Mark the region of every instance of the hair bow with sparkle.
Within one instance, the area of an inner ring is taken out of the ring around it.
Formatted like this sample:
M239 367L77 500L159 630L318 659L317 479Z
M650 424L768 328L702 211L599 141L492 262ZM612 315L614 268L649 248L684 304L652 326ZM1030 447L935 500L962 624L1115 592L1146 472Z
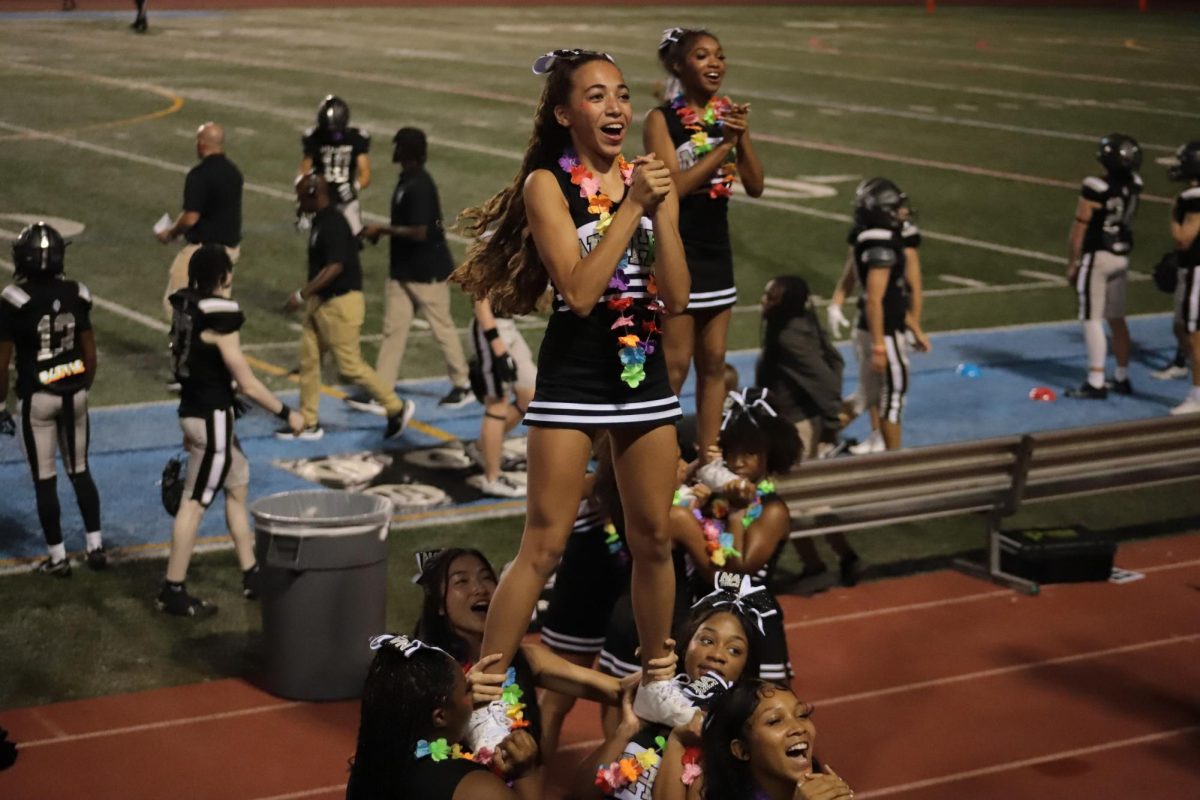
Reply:
M445 550L444 548L418 551L414 554L417 566L417 571L412 578L412 583L417 584L421 582L430 566Z
M677 27L671 27L663 30L658 49L660 51L664 50L679 42L684 34L684 29Z
M410 658L421 649L433 650L448 655L444 649L427 644L418 639L403 635L397 636L389 634L382 634L373 637L370 641L370 649L374 651L387 647L397 650L406 658Z
M766 635L763 620L778 613L767 590L762 586L754 586L749 575L718 571L714 579L715 590L699 600L692 608L704 605L714 607L733 606L744 615L753 619L760 634Z
M720 428L724 430L735 415L749 414L751 419L757 426L757 422L754 418L754 409L761 409L772 417L777 417L777 413L767 400L768 390L754 387L748 387L738 391L730 391L726 397L725 409Z
M559 60L572 60L584 57L593 56L601 57L613 62L612 57L606 53L574 48L576 49L559 49L553 50L537 58L532 65L533 75L544 75L550 72Z

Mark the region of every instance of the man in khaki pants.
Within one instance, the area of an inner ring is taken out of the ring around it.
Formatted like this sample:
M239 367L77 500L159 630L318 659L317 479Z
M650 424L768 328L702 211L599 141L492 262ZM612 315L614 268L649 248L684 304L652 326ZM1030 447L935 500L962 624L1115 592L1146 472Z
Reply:
M223 245L232 263L237 264L240 253L243 178L236 165L225 156L223 127L214 122L206 122L197 129L196 150L200 162L188 172L184 186L183 209L170 227L155 234L164 245L183 235L187 243L176 256L170 268L168 285L163 298L163 308L169 320L174 313L168 297L188 285L188 265L193 254L204 244L213 243Z
M306 427L298 433L284 427L276 432L276 438L312 440L321 438L324 432L319 423L319 406L321 382L321 354L327 350L332 351L340 374L364 389L384 408L387 419L385 439L397 437L404 431L415 410L415 403L399 399L390 384L385 384L363 360L360 348L360 333L365 311L357 240L344 217L332 203L328 184L323 177L311 172L299 177L295 184L301 211L313 214L308 246L308 284L288 297L287 308L292 311L304 306L303 331L300 354L300 404Z
M387 284L383 338L375 369L386 384L393 385L398 376L410 328L417 310L428 321L434 338L442 351L451 385L450 392L438 402L442 408L457 408L472 402L467 365L459 336L450 312L450 292L447 279L454 266L444 233L437 187L424 168L427 146L424 132L414 128L402 128L395 135L393 161L400 165L402 171L392 197L390 225L367 225L363 235L374 244L382 236L389 236L389 279ZM346 398L351 408L381 414L383 409L363 392Z

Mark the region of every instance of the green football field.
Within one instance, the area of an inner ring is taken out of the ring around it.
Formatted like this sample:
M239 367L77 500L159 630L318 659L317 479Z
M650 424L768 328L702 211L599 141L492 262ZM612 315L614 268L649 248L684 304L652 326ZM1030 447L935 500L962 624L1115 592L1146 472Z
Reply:
M585 47L612 52L634 90L637 118L653 105L652 86L661 76L654 53L662 27L703 25L720 36L729 58L728 95L752 105L751 128L768 174L768 194L758 202L739 196L731 210L740 298L729 346L754 347L758 333L757 296L769 276L798 272L827 297L841 268L853 186L864 176L887 174L907 189L921 215L928 329L947 330L1069 319L1075 315L1074 295L1060 279L1079 180L1095 170L1095 140L1113 130L1134 134L1145 146L1146 197L1136 224L1135 268L1144 273L1168 245L1166 222L1172 188L1160 163L1183 141L1200 138L1200 80L1192 79L1200 26L1196 17L1067 11L910 9L652 8L506 8L287 10L152 17L150 35L136 37L125 28L131 15L0 16L0 238L35 217L55 218L72 239L67 269L100 299L94 318L102 359L93 404L168 400L162 294L174 248L158 245L150 229L159 215L178 212L197 125L212 118L226 125L229 153L246 175L244 243L234 294L249 314L243 340L256 357L286 370L296 364L296 319L281 311L282 300L304 278L304 238L295 232L291 182L300 158L299 139L324 94L339 93L375 139L373 184L363 194L365 211L385 215L395 172L389 162L391 133L404 124L425 128L447 220L511 181L529 133L540 82L529 72L533 57L555 47ZM240 599L230 553L197 556L190 577L197 592L223 605L221 615L192 626L176 625L147 608L161 574L161 562L133 562L100 577L80 570L68 590L49 592L34 575L0 580L0 601L23 611L0 622L0 662L0 708L244 673L256 660L257 612ZM1013 525L1091 524L1127 535L1171 533L1195 523L1189 499L1154 490L1021 514ZM896 570L927 568L980 543L982 531L970 520L903 526L852 536L876 578ZM412 549L479 541L499 565L515 551L521 521L441 527L393 538L390 622L404 630L413 618L416 595L407 580ZM363 256L369 284L367 333L379 332L386 250L368 248ZM443 368L427 334L411 338L403 377L437 376ZM1167 310L1168 300L1143 279L1130 284L1130 313ZM458 296L457 322L467 325L470 305ZM634 130L626 155L640 151L640 127Z
M1112 130L1128 131L1144 142L1146 197L1137 222L1136 267L1145 270L1167 246L1165 222L1172 190L1159 163L1182 142L1200 136L1200 84L1188 83L1200 26L1194 17L1068 11L867 9L777 8L640 8L580 11L556 8L275 10L157 17L148 37L131 35L125 16L0 17L0 176L0 229L13 232L27 215L74 222L68 269L105 302L95 316L103 371L93 397L96 404L165 398L161 295L174 248L157 244L150 227L163 212L178 213L196 125L212 118L227 126L229 153L246 175L245 237L235 294L250 315L244 338L263 360L288 368L295 364L296 321L279 307L303 276L304 239L295 233L291 181L299 160L299 137L324 93L338 93L352 106L352 121L374 133L374 180L363 196L366 211L385 215L395 172L390 162L390 134L401 125L421 126L431 137L430 171L439 183L447 219L507 184L523 150L541 83L528 70L533 57L555 46L607 49L626 71L638 119L652 104L652 86L661 75L654 55L660 29L671 24L704 25L720 36L729 58L728 95L752 103L751 127L768 174L768 193L758 202L741 197L731 210L740 298L730 346L754 346L758 330L757 299L763 283L775 273L800 273L827 296L842 264L851 190L861 177L883 173L907 188L921 215L929 329L951 329L1070 318L1074 297L1058 280L1078 181L1094 169L1095 139ZM367 333L378 333L387 256L382 246L365 252L369 305ZM405 366L404 377L438 374L440 362L427 336L418 335ZM1165 309L1167 301L1143 281L1133 285L1130 312ZM456 300L458 323L468 323L468 303ZM628 154L640 151L640 126L631 133Z

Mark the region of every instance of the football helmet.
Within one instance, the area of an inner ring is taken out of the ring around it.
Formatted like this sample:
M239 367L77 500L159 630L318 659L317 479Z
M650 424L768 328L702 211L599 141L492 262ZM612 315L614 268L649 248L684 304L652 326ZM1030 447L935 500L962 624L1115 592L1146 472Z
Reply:
M854 205L854 222L861 227L884 227L898 230L903 224L904 220L901 211L908 203L908 197L896 184L887 178L877 177L862 181L855 190Z
M1200 180L1200 140L1195 140L1179 147L1175 154L1176 162L1168 167L1168 179L1175 181L1185 181Z
M1097 160L1109 173L1134 173L1140 168L1142 161L1142 150L1137 140L1130 136L1118 133L1112 133L1105 136L1100 140L1097 153Z
M11 246L16 274L23 277L38 275L60 275L64 269L66 242L58 231L45 222L38 222L24 228Z
M320 103L317 113L317 128L338 135L344 134L350 119L350 110L348 105L340 98L334 95L327 95Z

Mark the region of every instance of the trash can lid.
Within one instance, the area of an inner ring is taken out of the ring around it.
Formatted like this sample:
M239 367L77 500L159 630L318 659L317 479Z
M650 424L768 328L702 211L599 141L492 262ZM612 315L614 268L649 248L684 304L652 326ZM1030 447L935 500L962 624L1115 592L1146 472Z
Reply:
M258 528L280 533L295 531L296 535L344 532L387 525L392 515L392 502L386 497L333 490L307 490L281 493L262 498L253 504L251 511Z

